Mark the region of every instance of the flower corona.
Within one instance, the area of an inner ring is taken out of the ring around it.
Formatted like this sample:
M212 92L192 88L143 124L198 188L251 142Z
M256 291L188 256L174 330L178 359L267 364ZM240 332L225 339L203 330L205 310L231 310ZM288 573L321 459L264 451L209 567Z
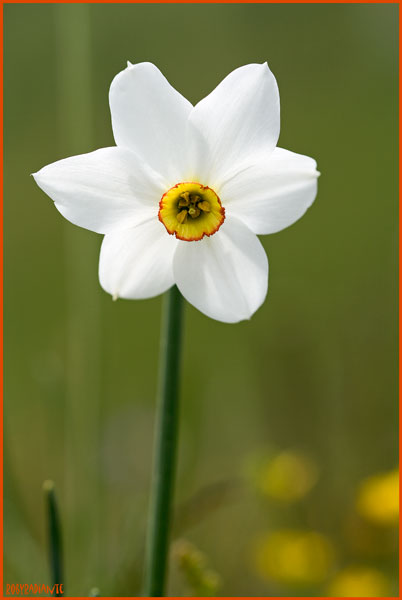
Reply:
M195 182L183 182L175 185L162 196L159 206L159 219L165 227L169 234L175 235L179 239L185 241L200 241L205 235L210 236L217 232L225 219L225 211L217 194L210 188Z

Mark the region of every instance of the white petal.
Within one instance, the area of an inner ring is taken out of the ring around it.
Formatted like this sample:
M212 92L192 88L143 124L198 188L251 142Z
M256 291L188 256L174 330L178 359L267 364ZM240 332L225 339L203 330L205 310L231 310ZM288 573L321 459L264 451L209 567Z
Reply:
M177 241L175 237L167 233L164 227L157 218L153 218L131 229L106 235L102 243L99 267L99 277L102 288L113 296L130 299L140 299L152 297L162 293L172 286L174 282L172 264L174 252L177 246Z
M60 213L72 223L99 233L108 233L114 230L132 226L158 212L158 203L165 190L158 176L148 167L139 161L133 153L127 150L115 147L111 147L61 160L46 166L33 175L38 186L51 197Z
M197 157L199 170L202 178L211 185L219 185L222 176L230 172L240 164L253 162L253 157L262 152L269 153L275 148L279 136L280 122L279 93L275 78L266 64L252 64L236 69L223 80L214 91L196 105L190 114L189 123L203 136L208 147L208 153L202 146Z
M263 302L266 296L268 281L268 261L264 250L259 240L246 226L236 219L226 219L219 231L209 238L205 237L200 241L194 242L180 241L174 257L173 265L175 281L184 297L199 310L211 318L230 323L250 318Z
M114 136L117 145L132 149L145 161L165 177L170 187L179 181L184 164L187 164L186 140L187 119L192 107L191 103L172 87L156 66L150 63L141 63L134 65L130 65L115 77L111 85L109 96Z
M316 168L316 163L312 158L294 153L277 147L274 152L267 157L253 165L239 172L224 183L220 190L220 197L227 214L240 218L255 234L268 234L277 232L297 221L313 203L317 192L317 178L319 174Z

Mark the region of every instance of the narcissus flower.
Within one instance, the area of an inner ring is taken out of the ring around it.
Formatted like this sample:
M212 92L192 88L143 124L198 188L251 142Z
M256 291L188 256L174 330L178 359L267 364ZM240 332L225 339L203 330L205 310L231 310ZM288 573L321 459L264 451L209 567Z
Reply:
M141 299L156 296L176 284L185 298L207 316L226 322L237 322L250 317L265 300L268 281L268 260L257 235L277 232L298 220L312 203L316 194L318 173L313 159L276 147L280 129L279 96L276 80L266 64L250 64L237 69L228 75L213 92L194 106L172 87L157 68L150 62L129 66L114 78L110 90L110 104L113 130L116 146L61 160L45 167L34 175L37 184L53 199L58 210L72 223L105 235L100 252L99 276L102 287L115 298Z

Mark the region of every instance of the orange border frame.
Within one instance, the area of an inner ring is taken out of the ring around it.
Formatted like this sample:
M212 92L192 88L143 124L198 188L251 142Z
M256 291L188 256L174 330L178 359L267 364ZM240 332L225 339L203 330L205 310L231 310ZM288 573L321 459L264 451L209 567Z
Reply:
M402 163L401 143L402 133L401 104L402 90L401 70L402 54L401 32L402 28L402 15L401 8L402 0L301 0L196 0L188 2L188 0L119 0L115 2L108 0L67 0L62 3L77 4L82 3L111 4L116 3L137 4L155 4L184 3L209 4L213 3L226 4L271 4L399 4L399 152L400 150L399 165L401 171ZM10 596L4 596L3 565L3 441L3 304L3 210L1 210L0 217L0 356L0 380L1 384L0 401L0 436L1 440L0 453L0 531L1 535L0 554L0 598L10 598ZM1 42L0 54L1 72L0 95L1 116L0 121L0 133L3 140L3 4L57 4L62 2L47 0L0 0L1 5L0 16ZM399 308L401 308L402 284L401 272L402 256L402 245L399 243ZM399 319L399 370L402 370L402 319ZM216 597L222 600L238 600L238 598L257 600L266 600L267 597ZM401 574L402 568L402 558L401 554L402 542L401 528L399 534L399 568ZM3 184L3 146L1 146L0 153L2 167L0 173L1 184ZM399 421L399 432L402 428L402 413L400 402ZM402 378L399 376L399 400L402 396ZM402 198L402 178L399 174L399 194ZM402 216L399 210L399 236L402 230ZM399 441L399 457L402 458L402 444L400 436ZM399 599L402 595L401 578L399 584ZM291 600L293 597L280 597L276 600ZM107 599L122 598L127 597L102 597ZM324 600L328 597L313 597L319 600ZM311 597L298 597L299 600L304 600ZM402 489L402 482L400 477L400 496ZM169 597L175 600L180 600L181 597ZM397 597L388 597L388 600L392 600ZM3 209L3 203L1 199L1 209ZM31 596L21 596L27 599ZM192 597L187 597L193 600L198 600ZM88 597L74 597L81 599Z

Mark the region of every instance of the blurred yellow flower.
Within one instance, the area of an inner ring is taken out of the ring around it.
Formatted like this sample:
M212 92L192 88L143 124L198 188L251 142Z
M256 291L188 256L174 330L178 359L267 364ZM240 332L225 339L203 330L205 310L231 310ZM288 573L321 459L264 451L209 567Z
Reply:
M380 525L393 525L398 523L399 513L399 471L396 469L390 472L372 476L364 480L361 484L357 494L356 503L356 507L359 514L368 520Z
M292 451L284 451L262 465L258 474L258 486L261 492L268 496L280 501L289 503L300 499L305 496L316 483L318 476L318 468L312 460L300 453Z
M390 584L384 575L379 570L369 567L350 567L344 569L337 574L330 585L328 591L328 596L333 597L387 597L391 596Z
M334 550L331 541L323 535L314 531L284 530L278 530L262 537L256 542L254 555L256 572L265 580L294 585L304 585L322 583L328 576L334 560Z

